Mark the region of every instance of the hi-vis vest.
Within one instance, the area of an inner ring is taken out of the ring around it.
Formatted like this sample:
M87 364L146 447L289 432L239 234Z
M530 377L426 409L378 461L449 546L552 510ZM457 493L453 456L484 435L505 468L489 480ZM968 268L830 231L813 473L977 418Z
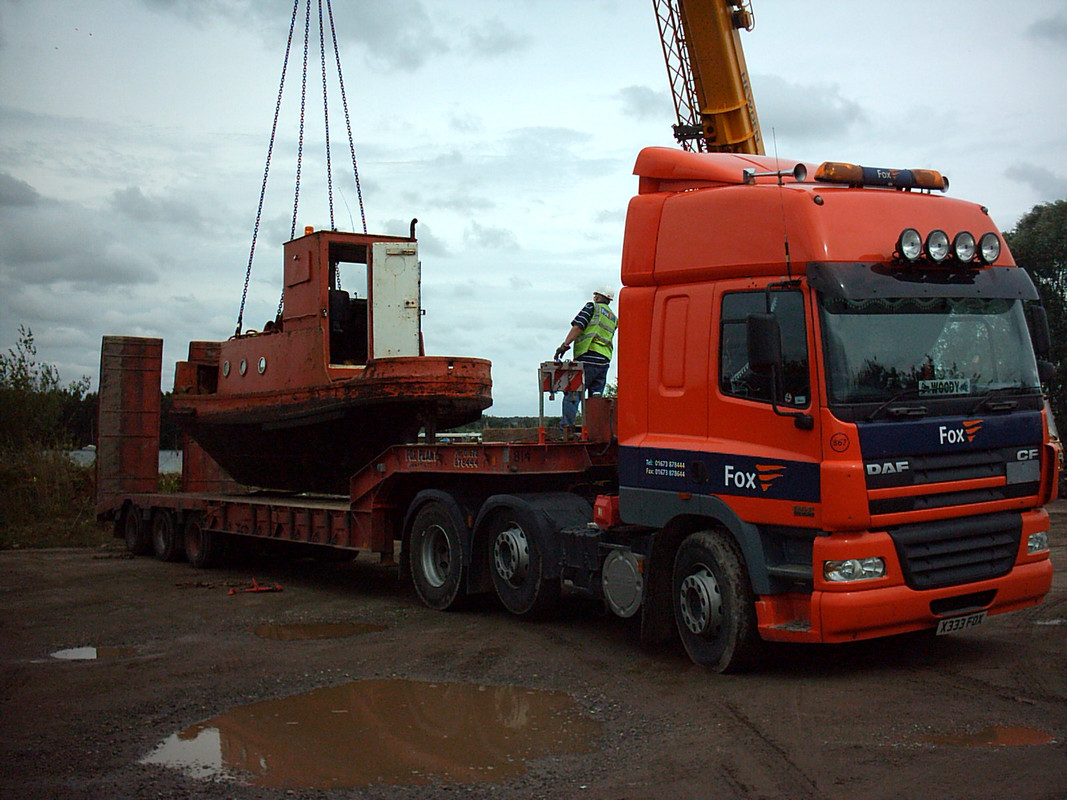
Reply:
M617 317L608 304L594 303L594 311L582 334L576 339L574 347L574 357L578 358L587 352L591 352L599 354L610 360L613 350L612 340L617 326Z

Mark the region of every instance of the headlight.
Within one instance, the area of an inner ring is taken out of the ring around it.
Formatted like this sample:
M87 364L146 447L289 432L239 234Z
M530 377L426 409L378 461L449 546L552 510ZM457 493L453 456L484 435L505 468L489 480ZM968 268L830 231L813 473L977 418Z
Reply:
M990 232L982 235L979 245L979 249L981 260L986 264L993 264L1000 255L1001 247L999 236L994 233Z
M935 229L928 235L925 248L927 256L935 263L939 263L945 260L949 253L950 244L948 236L943 230Z
M973 235L968 232L964 231L957 234L953 241L952 249L956 260L962 263L968 263L972 261L976 252L976 243Z
M885 562L880 556L861 559L835 560L823 562L823 575L826 580L832 582L843 582L874 579L884 577L885 573Z
M1049 549L1048 536L1048 531L1041 531L1032 533L1028 536L1027 547L1027 553L1031 554L1047 550Z
M920 256L922 252L922 241L921 236L917 230L913 228L908 228L903 231L898 238L897 246L897 250L904 259L910 262L917 260Z

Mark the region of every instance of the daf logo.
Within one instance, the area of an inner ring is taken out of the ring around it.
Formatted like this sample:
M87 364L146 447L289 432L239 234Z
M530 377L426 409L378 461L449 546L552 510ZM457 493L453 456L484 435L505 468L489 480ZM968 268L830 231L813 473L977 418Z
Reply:
M902 473L910 469L910 463L906 460L892 462L879 462L866 464L866 473L871 476L895 474Z
M754 472L742 470L732 465L724 465L724 486L740 489L759 489L765 493L773 482L784 475L785 465L771 465L757 464Z
M983 420L971 420L964 421L960 427L956 427L944 425L939 426L939 444L963 444L973 441L983 424Z

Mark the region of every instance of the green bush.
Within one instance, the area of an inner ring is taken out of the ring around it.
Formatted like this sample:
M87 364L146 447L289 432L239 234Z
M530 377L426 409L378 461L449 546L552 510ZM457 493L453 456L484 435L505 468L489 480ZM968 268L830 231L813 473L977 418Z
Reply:
M89 382L87 377L62 389L55 366L37 363L32 331L20 326L17 346L0 356L0 548L88 546L111 541L110 532L99 529L95 519L93 469L74 465L66 451L72 444L69 429L70 410L84 408Z

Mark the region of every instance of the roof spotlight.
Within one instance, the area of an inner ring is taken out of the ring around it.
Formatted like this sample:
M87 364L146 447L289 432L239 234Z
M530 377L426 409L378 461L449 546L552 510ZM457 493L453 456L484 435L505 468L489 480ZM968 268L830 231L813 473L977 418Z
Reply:
M947 258L950 248L950 243L948 235L942 230L936 228L927 236L925 248L926 255L935 263L941 263Z
M907 228L902 231L898 238L896 248L897 252L906 260L910 262L916 261L922 255L922 240L921 236L917 230L913 228Z
M952 251L956 260L962 263L970 263L974 258L976 251L976 244L974 236L970 233L966 231L961 231L954 237L952 245Z
M1001 250L1001 243L998 235L992 232L989 232L982 235L979 242L979 252L982 262L988 265L992 264L999 258Z

